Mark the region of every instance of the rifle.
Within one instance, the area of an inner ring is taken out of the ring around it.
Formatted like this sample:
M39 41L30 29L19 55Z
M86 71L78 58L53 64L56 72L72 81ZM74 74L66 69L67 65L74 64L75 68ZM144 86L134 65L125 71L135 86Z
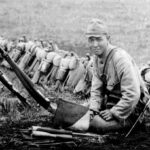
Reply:
M9 64L13 69L15 73L26 89L35 100L42 106L46 109L50 109L51 110L50 102L48 98L44 97L45 96L41 93L39 92L41 91L36 90L35 86L27 75L22 71L20 69L16 64L9 56L7 52L5 51L0 47L0 53L2 56Z
M32 126L32 128L28 129L32 131L32 136L37 137L46 137L58 139L76 139L81 137L82 138L93 138L98 140L102 142L107 135L104 136L96 134L90 133L83 133L73 132L69 130L59 129L55 129L48 127Z
M138 122L140 121L141 117L143 117L143 116L145 112L148 107L148 106L150 103L150 97L149 99L145 106L143 110L140 114L139 116L131 128L125 136L126 137L130 136L129 135L132 131Z
M87 142L91 143L103 143L109 140L109 135L101 135L90 133L81 133L73 132L69 130L60 129L56 129L47 127L35 126L30 127L32 128L26 129L22 129L20 130L24 140L29 142L27 144L29 145L41 147L44 146L50 146L55 145L55 146L59 144L59 145L71 142L73 145L70 146L77 146L76 144Z
M12 84L4 74L0 71L0 80L10 91L16 95L25 107L30 108L31 107L24 97L21 95L20 94L18 90L14 88Z

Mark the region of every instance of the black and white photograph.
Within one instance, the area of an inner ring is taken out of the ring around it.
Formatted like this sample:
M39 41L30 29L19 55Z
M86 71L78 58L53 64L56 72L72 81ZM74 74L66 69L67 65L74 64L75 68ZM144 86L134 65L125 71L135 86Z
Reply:
M0 0L0 150L89 150L150 150L150 0Z

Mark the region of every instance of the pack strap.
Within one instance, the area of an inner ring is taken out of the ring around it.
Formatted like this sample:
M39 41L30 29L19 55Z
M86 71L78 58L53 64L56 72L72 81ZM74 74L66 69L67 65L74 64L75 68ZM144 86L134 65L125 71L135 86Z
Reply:
M117 50L116 46L115 48L110 51L105 61L105 63L103 69L102 76L101 74L100 78L103 83L103 92L105 95L107 83L107 73L109 62L113 56L114 54Z
M103 69L103 74L106 74L108 67L108 62L110 61L114 54L117 50L116 46L115 48L110 51L105 61L105 63Z

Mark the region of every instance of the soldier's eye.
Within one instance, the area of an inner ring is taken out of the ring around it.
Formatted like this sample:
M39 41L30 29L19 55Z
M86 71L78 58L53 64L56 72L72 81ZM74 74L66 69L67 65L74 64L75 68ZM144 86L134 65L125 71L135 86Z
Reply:
M96 40L97 41L102 41L102 38L101 37L97 37Z
M93 39L95 38L92 37L88 38L88 40L89 42L93 42L95 40Z

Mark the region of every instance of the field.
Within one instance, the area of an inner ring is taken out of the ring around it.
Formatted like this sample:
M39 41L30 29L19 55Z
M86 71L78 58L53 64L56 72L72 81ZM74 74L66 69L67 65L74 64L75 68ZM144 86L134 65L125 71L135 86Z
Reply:
M149 60L150 32L150 0L139 0L141 1L133 0L54 0L12 0L0 0L0 34L5 36L9 38L17 38L23 34L32 39L51 39L57 42L61 48L68 50L73 50L82 56L84 52L88 50L87 40L84 33L85 33L87 25L91 18L99 18L103 20L108 24L110 33L111 35L112 43L125 49L133 56L138 64L147 62Z
M145 63L150 60L150 53L149 49L150 45L150 0L78 0L0 0L0 35L2 35L9 39L16 39L23 35L26 35L28 39L34 40L35 39L44 39L48 40L50 39L56 42L61 49L75 51L79 56L84 56L85 52L89 52L87 40L85 36L86 27L91 18L99 18L103 20L108 24L111 37L111 41L113 44L121 47L128 51L130 55L134 58L138 65ZM41 125L48 126L51 122L51 116L47 118L48 112L38 107L33 103L35 106L34 111L24 112L21 114L8 114L8 120L4 120L0 119L0 149L15 149L19 149L19 146L24 146L21 138L18 129L23 128L27 128L33 125ZM96 149L123 149L148 149L149 145L149 134L141 133L141 136L134 135L129 138L122 141L114 140L106 145L95 145L95 147L91 147L87 144L83 144L79 149L89 149L87 148ZM32 99L28 94L16 77L13 72L5 70L4 68L0 68L13 82L16 88L20 89L21 94L23 94L32 101ZM13 97L7 89L0 88L0 94L1 98L11 98ZM43 91L40 89L47 97L56 97L57 93L53 93L53 91ZM60 95L62 98L75 100L75 98L66 93L65 95Z

